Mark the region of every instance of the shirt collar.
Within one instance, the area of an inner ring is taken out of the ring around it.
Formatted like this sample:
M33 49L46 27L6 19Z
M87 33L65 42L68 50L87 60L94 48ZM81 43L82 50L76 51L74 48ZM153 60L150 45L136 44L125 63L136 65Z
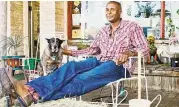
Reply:
M123 22L122 18L119 19L121 20L117 28L115 29L119 29L123 28ZM111 25L110 23L107 27L107 29L110 36L112 33L111 29Z

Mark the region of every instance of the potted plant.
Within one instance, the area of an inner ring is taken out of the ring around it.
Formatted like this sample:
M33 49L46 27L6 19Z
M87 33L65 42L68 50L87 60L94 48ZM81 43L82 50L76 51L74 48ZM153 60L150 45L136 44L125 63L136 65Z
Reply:
M149 56L148 63L151 63L155 64L156 63L156 59L155 61L154 58L157 54L157 49L155 45L155 40L154 36L148 36L147 39L149 46L150 51L149 52Z
M152 12L153 12L153 8L157 5L155 4L151 4L151 2L148 2L144 5L140 5L138 2L137 4L139 11L138 9L138 14L134 17L138 17L143 16L145 18L149 18Z
M19 69L21 64L20 59L26 57L23 55L18 55L18 52L21 52L21 49L20 49L23 45L24 47L24 45L23 41L25 37L18 35L14 35L16 36L8 36L10 37L4 36L0 36L2 37L2 41L0 41L0 48L4 48L2 49L6 51L3 52L8 52L4 54L8 54L6 56L2 56L2 58L6 63L8 65L12 67L13 67L14 70ZM2 43L4 44L1 44Z
M23 46L24 46L24 45L23 41L25 37L24 37L20 35L16 35L14 36L8 36L10 37L4 36L0 36L3 38L2 41L5 41L5 44L2 44L0 45L2 49L3 48L5 51L7 48L7 54L10 55L18 55L18 52L22 52L21 51L19 48Z

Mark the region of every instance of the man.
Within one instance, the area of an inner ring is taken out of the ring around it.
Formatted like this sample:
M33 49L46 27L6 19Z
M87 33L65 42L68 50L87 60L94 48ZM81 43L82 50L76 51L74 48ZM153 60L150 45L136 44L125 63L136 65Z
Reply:
M30 82L25 86L26 90L32 89L33 91L32 95L37 97L37 93L40 99L44 101L52 100L62 98L65 96L67 97L72 96L77 96L88 92L101 87L111 82L119 79L125 76L124 70L125 72L125 66L127 69L127 77L129 77L129 72L131 72L135 69L134 61L132 61L132 66L127 66L129 65L127 62L130 56L137 56L137 51L141 51L145 57L148 55L148 47L146 39L144 36L142 29L139 25L133 22L123 20L120 16L122 11L121 4L115 1L110 1L106 6L106 17L111 24L102 28L97 35L95 40L94 40L89 48L82 50L73 51L71 50L64 50L63 53L69 55L77 56L83 54L92 55L96 55L96 58L90 58L86 60L78 62L69 62L65 64L50 75L41 77L34 80Z

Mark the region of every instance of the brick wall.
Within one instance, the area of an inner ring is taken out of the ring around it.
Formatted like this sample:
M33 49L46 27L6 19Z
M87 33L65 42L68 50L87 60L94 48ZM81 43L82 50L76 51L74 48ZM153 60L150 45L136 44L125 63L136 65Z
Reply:
M10 8L11 13L9 14L11 14L10 18L11 22L11 35L18 35L22 36L23 34L23 2L21 1L12 1L10 2L11 6L11 10Z
M23 35L23 2L21 1L12 1L10 2L11 6L11 35ZM63 21L64 23L64 2L62 1L56 1L55 4L55 31L58 32L63 32L64 28ZM33 3L32 1L33 9L34 10L35 10L33 13L34 19L33 17L34 23L34 35L35 39L37 39L38 33L38 27L40 22L39 21L39 11L36 11L39 10L39 1L34 1Z
M37 40L39 35L39 29L40 25L39 27L40 22L39 18L40 19L39 5L40 2L38 1L33 1L32 3L33 7L32 5L33 9L33 21L34 19L33 26L33 31L34 39Z
M63 26L64 22L64 2L62 1L56 1L55 4L55 31L58 32L63 32L64 30L64 24Z

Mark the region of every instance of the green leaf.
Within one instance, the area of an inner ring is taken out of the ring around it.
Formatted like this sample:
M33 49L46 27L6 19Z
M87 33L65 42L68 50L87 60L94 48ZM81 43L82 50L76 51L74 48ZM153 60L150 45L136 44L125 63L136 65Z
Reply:
M11 37L3 36L2 35L2 40L0 42L0 47L4 49L5 51L6 49L9 54L11 50L15 50L16 51L19 47L23 46L23 40L25 37L18 35L14 35L16 36L9 36ZM5 42L6 43L3 42L4 40ZM5 44L2 44L3 43Z

